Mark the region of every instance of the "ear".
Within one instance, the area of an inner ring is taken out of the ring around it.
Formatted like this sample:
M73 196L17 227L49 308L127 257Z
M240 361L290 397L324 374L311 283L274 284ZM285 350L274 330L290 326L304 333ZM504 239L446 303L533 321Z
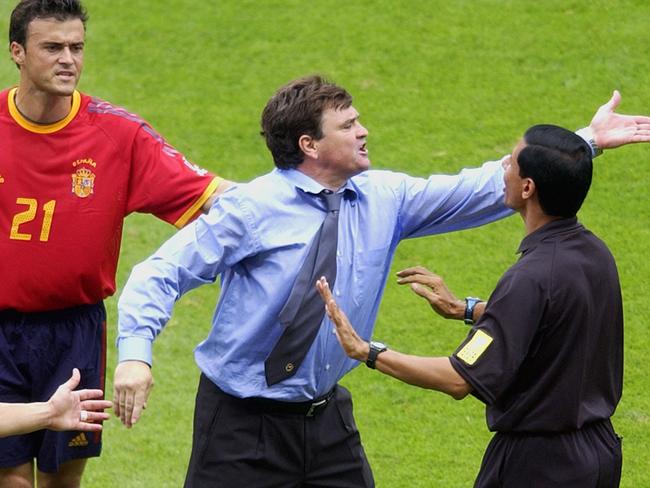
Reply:
M317 159L318 155L317 140L312 137L308 135L302 135L299 139L298 144L300 148L306 157L313 159Z
M530 199L535 195L536 191L536 186L534 181L530 178L524 178L522 186L521 195L524 200Z
M10 45L10 51L13 61L17 64L21 66L24 62L25 54L25 50L23 46L15 41L12 41Z

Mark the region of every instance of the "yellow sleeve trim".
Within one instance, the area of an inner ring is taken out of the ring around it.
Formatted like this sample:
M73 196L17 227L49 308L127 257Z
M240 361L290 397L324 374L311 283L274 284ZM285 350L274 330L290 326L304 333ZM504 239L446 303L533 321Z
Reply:
M473 365L487 349L494 339L483 331L479 329L475 333L471 340L465 344L465 346L455 355L468 365Z
M65 118L55 123L47 125L36 124L25 118L19 111L15 103L14 97L17 90L17 88L12 88L8 94L8 108L12 117L18 125L31 132L41 134L50 134L65 128L75 117L79 111L81 104L81 94L76 90L73 93L71 110Z
M184 227L188 222L204 204L215 191L223 180L221 177L215 177L208 185L200 197L195 201L193 205L188 208L174 224L178 228Z

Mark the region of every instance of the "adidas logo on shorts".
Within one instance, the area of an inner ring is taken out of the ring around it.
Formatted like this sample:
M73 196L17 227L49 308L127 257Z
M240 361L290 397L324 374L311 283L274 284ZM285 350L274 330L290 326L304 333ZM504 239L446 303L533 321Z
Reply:
M85 434L84 433L80 433L75 437L68 443L68 447L84 447L88 445L88 441Z

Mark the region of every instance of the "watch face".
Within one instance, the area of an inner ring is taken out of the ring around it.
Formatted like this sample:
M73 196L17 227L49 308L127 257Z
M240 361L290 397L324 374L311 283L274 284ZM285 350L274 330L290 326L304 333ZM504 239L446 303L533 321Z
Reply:
M383 350L387 349L387 346L384 344L380 342L376 341L372 341L370 344L371 348L378 350Z

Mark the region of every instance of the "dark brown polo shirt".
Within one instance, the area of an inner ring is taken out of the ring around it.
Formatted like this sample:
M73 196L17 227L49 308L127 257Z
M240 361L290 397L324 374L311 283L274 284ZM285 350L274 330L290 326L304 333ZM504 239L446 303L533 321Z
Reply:
M520 258L503 276L489 299L484 314L458 349L450 358L453 366L473 387L475 396L487 404L487 422L490 430L505 432L559 432L579 429L587 423L608 418L613 414L622 393L623 361L623 309L618 274L613 257L603 242L573 218L553 221L526 237L519 246Z

